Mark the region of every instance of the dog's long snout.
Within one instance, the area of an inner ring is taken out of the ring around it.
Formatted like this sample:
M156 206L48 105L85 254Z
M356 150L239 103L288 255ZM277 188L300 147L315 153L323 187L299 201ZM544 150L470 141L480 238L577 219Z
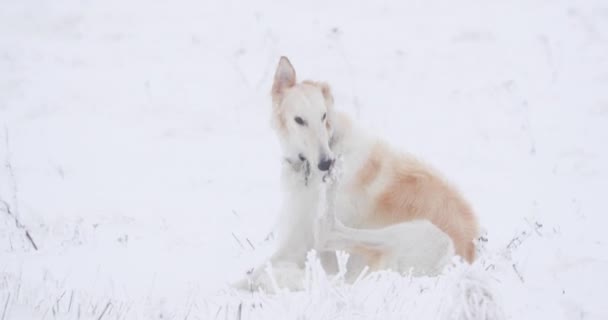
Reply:
M330 169L334 162L334 160L330 158L323 158L325 159L321 159L318 164L318 169L322 171L327 171Z

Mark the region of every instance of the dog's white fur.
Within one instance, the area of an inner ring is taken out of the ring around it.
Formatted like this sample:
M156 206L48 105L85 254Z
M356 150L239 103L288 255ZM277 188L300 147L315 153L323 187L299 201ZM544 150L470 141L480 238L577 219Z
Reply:
M248 279L248 285L241 281L238 286L261 287L271 291L274 285L296 289L301 285L304 263L308 250L328 251L341 250L349 253L353 262L349 267L356 274L365 264L373 270L385 269L431 275L439 273L455 253L471 262L474 258L474 241L478 231L476 219L469 206L459 193L432 170L412 157L394 152L383 143L357 129L344 114L335 112L331 92L327 84L313 81L296 82L295 70L287 58L282 57L278 64L272 89L273 107L273 126L277 132L283 153L282 183L285 195L279 228L279 247L270 259L276 283L271 286L271 280L264 271L264 266L255 269ZM329 172L321 163L337 159L336 163ZM325 257L327 267L332 263Z

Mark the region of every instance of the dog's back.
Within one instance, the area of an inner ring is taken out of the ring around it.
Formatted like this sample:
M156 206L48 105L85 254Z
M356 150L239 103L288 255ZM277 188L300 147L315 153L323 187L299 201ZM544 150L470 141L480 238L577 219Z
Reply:
M361 131L349 124L335 126L346 131L337 133L342 141L337 141L336 150L343 153L344 169L351 172L344 172L345 179L341 192L343 194L337 208L338 215L346 224L362 228L378 228L416 219L427 219L437 226L453 240L456 253L470 262L474 261L475 253L474 239L478 236L478 224L472 209L456 189L431 168L411 156L395 152L385 144L372 138L365 138Z

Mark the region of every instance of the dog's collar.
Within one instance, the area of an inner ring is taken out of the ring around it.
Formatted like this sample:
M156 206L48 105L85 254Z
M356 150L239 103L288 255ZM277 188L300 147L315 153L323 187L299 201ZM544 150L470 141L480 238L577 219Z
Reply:
M306 161L305 160L295 159L289 157L285 157L284 160L284 162L295 170L298 171L301 169Z
M308 183L308 179L310 175L310 163L302 156L300 156L296 159L294 159L289 157L285 157L284 159L285 163L291 167L291 168L297 172L299 172L303 171L305 180L304 182L307 187Z
M299 157L295 159L290 157L284 157L284 161L289 164L293 166L298 166L305 162L307 160L303 155L299 154L298 156Z

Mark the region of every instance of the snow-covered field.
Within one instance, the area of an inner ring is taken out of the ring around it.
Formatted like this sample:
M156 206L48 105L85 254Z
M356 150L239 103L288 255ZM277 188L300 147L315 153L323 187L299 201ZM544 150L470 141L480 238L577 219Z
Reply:
M608 284L608 205L608 2L600 0L428 1L144 1L6 0L0 2L0 294L0 319L389 319L478 318L483 309L493 318L522 319L608 319L605 297ZM269 125L271 80L279 55L288 55L301 77L330 82L338 108L349 112L360 124L405 151L412 152L439 168L470 199L487 233L482 256L474 266L457 265L436 279L414 279L387 273L369 275L353 286L329 283L310 260L308 291L275 295L235 293L226 286L273 251L273 224L279 208L279 148ZM486 296L471 312L461 300L472 290ZM23 232L27 229L38 251Z

